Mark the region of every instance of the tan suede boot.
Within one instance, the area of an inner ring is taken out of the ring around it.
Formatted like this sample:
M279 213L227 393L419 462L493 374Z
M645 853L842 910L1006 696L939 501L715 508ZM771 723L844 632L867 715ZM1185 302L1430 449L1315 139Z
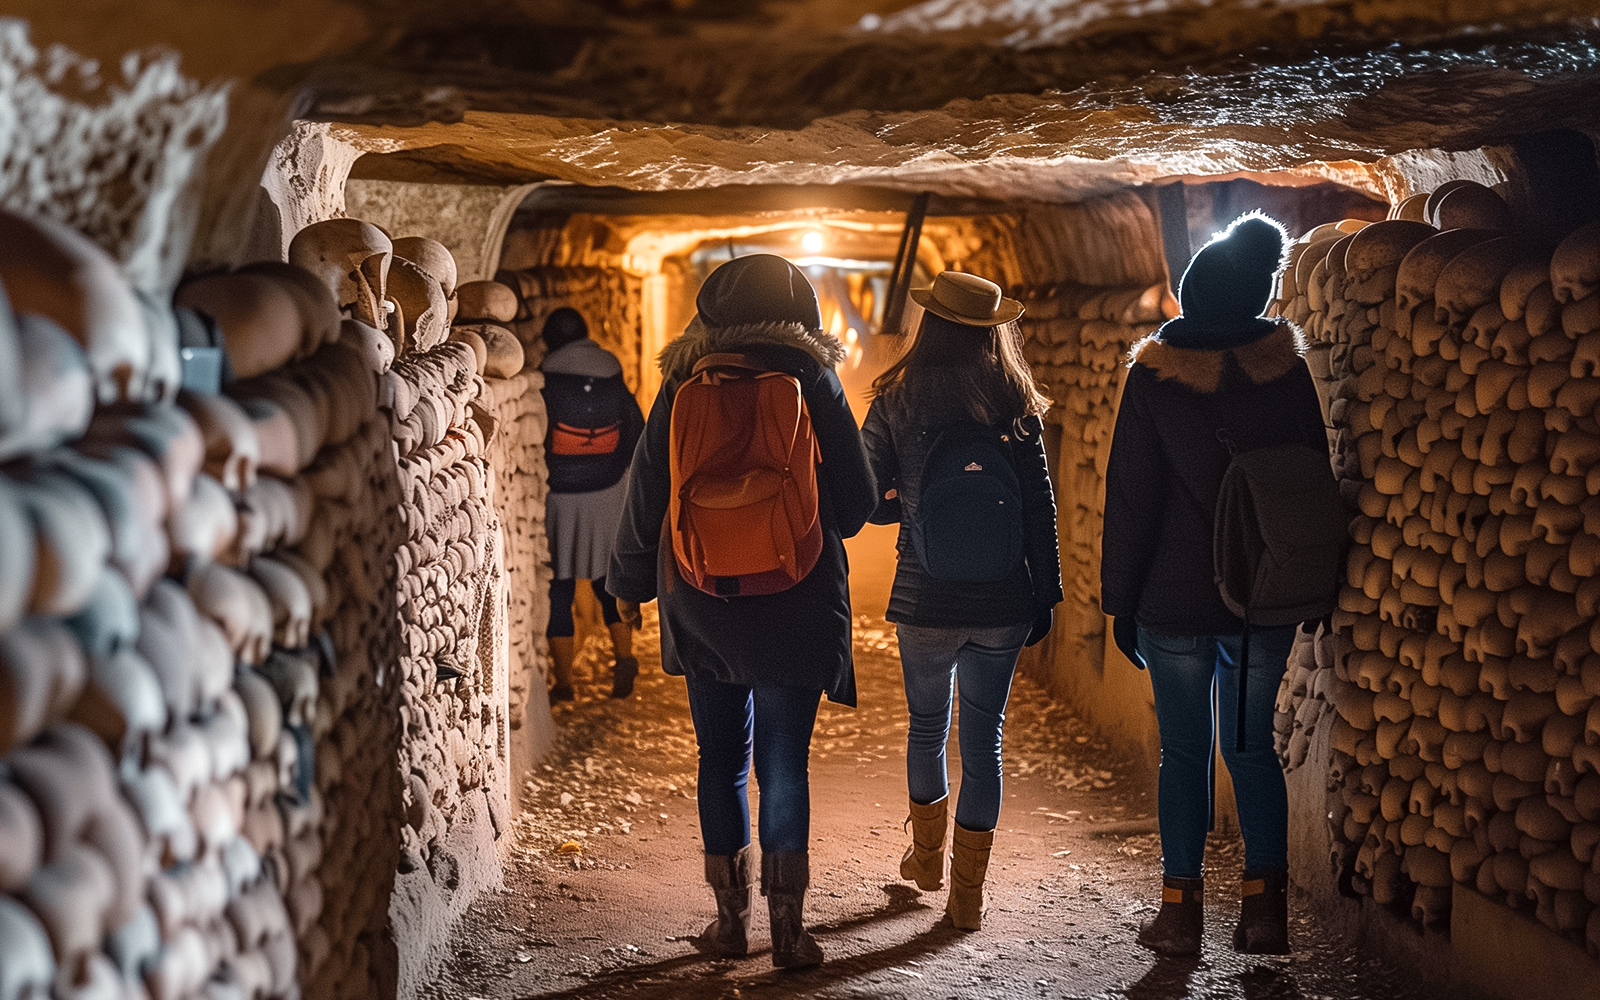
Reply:
M922 891L935 891L942 888L945 857L944 849L948 823L947 812L949 795L931 804L920 804L911 799L909 806L909 822L911 827L912 843L906 850L901 862L900 871L902 878L914 882Z
M983 888L995 831L971 831L957 823L953 828L950 876L951 883L946 910L955 928L963 930L980 930L984 908Z

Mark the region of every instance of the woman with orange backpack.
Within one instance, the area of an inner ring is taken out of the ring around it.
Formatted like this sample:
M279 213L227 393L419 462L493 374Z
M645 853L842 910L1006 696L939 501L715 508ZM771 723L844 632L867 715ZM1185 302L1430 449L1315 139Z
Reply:
M946 271L929 288L910 293L926 310L910 349L874 382L875 395L863 428L881 498L872 521L899 524L898 563L886 618L896 623L909 715L907 763L912 841L901 863L901 875L928 892L943 887L949 791L945 752L951 723L953 682L959 687L962 782L954 816L947 916L958 930L980 930L987 864L1001 805L1001 748L1004 711L1020 649L1043 639L1051 627L1054 606L1063 599L1053 493L1042 438L1041 416L1049 405L1023 360L1017 320L1023 308L993 283L975 275Z
M757 254L731 260L710 274L696 298L697 317L660 355L663 382L633 461L628 495L606 583L626 618L637 615L637 604L659 599L664 670L685 677L699 751L698 797L706 877L713 890L719 915L700 938L701 947L727 957L747 953L751 906L749 776L752 753L760 791L761 887L769 906L773 965L786 969L821 963L823 953L802 924L803 898L809 882L809 746L820 697L855 705L850 606L843 539L857 534L874 507L876 492L860 436L834 368L844 357L843 343L823 329L816 294L802 272L780 256Z

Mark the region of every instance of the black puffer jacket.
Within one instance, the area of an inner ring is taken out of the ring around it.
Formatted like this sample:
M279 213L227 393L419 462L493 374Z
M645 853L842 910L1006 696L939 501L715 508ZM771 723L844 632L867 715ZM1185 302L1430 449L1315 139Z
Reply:
M875 506L876 492L861 439L834 368L845 351L836 337L795 324L776 323L707 328L697 319L661 353L664 380L633 458L628 494L606 582L610 594L640 604L659 597L665 672L751 686L797 687L825 691L832 701L855 704L846 554L841 540L857 534ZM720 352L742 353L771 370L785 371L799 379L821 454L818 476L824 543L818 562L807 576L790 589L772 595L723 598L704 593L683 581L663 529L670 499L670 416L675 393L701 357Z
M1158 332L1135 345L1116 424L1107 473L1101 573L1103 611L1116 617L1131 615L1152 631L1178 636L1239 634L1244 623L1223 604L1216 585L1212 543L1216 501L1230 456L1217 434L1224 427L1239 451L1298 442L1325 452L1327 443L1319 402L1295 332L1280 324L1258 340L1218 350L1173 346Z
M921 471L938 429L967 419L965 408L951 402L951 393L918 392L915 406L901 387L873 401L862 429L881 496L892 487L899 494L893 501L880 500L872 522L901 524L897 542L898 562L886 618L896 623L932 627L997 626L1033 622L1038 606L1053 606L1063 599L1054 497L1042 441L1042 425L1036 416L1020 422L1022 435L1010 434L1014 466L1022 492L1026 530L1025 560L1008 579L993 583L973 583L939 580L929 575L919 561L911 536L919 501Z

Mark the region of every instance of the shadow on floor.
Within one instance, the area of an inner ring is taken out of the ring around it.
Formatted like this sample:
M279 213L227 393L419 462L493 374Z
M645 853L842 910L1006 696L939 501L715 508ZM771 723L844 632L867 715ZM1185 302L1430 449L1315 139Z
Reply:
M718 979L743 998L777 995L792 996L859 979L866 975L888 970L939 952L963 938L963 933L942 922L892 947L829 962L813 969L786 971L775 970L748 978L731 976L740 965L705 954L679 956L648 964L635 964L588 976L582 984L557 992L525 994L525 1000L589 1000L610 995L611 989L625 988L628 997L643 1000L667 1000L684 997L689 989L695 996L714 995ZM828 936L897 918L928 906L920 901L920 894L906 886L890 884L883 886L889 899L884 905L856 917L811 927L826 951ZM768 956L769 949L753 950L746 960Z

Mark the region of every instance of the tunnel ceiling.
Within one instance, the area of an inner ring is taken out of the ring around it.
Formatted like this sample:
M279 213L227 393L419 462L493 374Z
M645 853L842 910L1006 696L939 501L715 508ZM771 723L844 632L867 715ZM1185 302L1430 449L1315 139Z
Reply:
M318 122L365 153L357 177L502 183L549 180L650 190L744 184L863 184L977 198L1071 200L1170 176L1255 173L1280 184L1331 178L1377 195L1395 193L1374 162L1387 154L1416 149L1471 150L1556 124L1600 133L1600 25L1591 0L932 0L908 4L844 0L463 0L444 5L426 0L218 0L214 3L16 0L12 12L30 20L39 42L61 42L111 64L130 48L161 46L179 50L185 71L204 81L236 80L230 132L217 149L240 161L216 176L248 175L259 143L289 115Z
M357 175L397 179L558 180L650 190L744 183L866 183L973 197L1072 199L1170 175L1295 171L1303 180L1327 176L1378 194L1383 185L1366 164L1385 154L1419 148L1470 149L1553 125L1600 128L1600 23L1586 3L1291 2L1262 3L1048 0L930 0L909 6L844 0L796 0L750 5L723 0L621 0L615 3L522 4L451 24L410 24L384 53L315 69L308 115L340 126L339 134L372 153Z

